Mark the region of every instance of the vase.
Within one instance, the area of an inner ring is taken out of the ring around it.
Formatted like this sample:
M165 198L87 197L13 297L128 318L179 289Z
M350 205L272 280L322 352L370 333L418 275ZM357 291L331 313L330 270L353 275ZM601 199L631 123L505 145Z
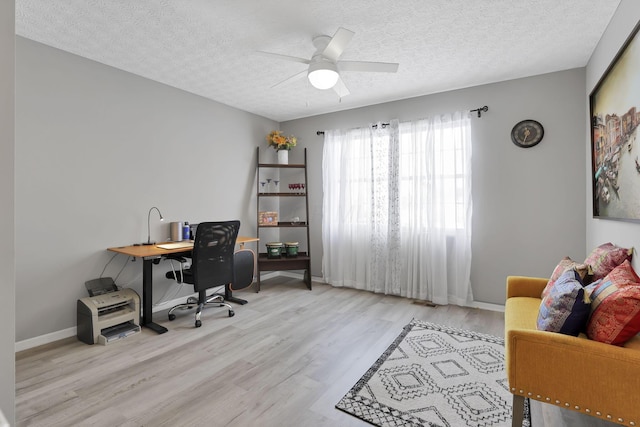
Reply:
M288 164L288 156L289 150L278 150L277 152L277 156L278 164Z

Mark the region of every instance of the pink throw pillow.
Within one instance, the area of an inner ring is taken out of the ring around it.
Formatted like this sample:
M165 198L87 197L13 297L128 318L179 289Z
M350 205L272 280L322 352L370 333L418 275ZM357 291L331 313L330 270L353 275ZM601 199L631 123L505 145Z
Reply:
M626 260L632 261L633 248L630 249L619 247L611 243L605 243L594 249L584 262L592 267L593 271L592 282L603 278L611 272L616 267L622 264Z

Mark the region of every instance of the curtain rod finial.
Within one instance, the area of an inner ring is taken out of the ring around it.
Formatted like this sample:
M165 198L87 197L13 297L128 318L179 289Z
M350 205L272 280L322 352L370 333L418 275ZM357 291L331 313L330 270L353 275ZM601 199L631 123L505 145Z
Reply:
M487 112L488 110L488 106L485 105L485 106L475 109L474 109L469 112L477 112L478 117L480 118L482 113L483 112Z

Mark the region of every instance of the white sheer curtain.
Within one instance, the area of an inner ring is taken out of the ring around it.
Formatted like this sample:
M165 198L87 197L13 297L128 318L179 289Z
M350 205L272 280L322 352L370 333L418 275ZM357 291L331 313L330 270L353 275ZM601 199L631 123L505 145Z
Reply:
M323 279L330 284L431 301L440 304L454 303L463 306L472 300L470 281L471 249L471 156L470 123L467 113L458 112L413 122L401 123L394 119L387 128L380 125L359 129L325 131L323 159Z

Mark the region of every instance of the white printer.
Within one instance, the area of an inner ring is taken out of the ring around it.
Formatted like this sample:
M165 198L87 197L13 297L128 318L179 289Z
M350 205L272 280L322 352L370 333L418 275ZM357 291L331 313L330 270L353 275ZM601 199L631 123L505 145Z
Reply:
M105 345L134 334L140 331L140 297L133 289L122 289L88 297L82 298L77 301L77 336L79 340L89 344L99 343Z

